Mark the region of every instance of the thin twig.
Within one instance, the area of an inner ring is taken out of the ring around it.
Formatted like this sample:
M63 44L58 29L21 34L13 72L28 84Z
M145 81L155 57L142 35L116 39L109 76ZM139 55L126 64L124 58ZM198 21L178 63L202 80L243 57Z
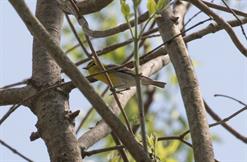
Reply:
M213 23L210 24L206 27L202 29L200 29L200 30L190 34L189 35L184 37L184 41L186 42L190 42L194 40L199 39L211 33L213 33L217 32L224 29L223 28L221 25ZM232 26L232 27L236 27L242 24L240 23L238 22L240 21L235 20L230 20L232 21L228 21L226 22ZM243 23L244 24L246 24L247 22L247 18L245 18L241 20Z
M4 121L14 112L17 108L21 106L21 104L16 104L14 105L4 114L0 120L0 127Z
M65 51L65 54L67 54L71 52L80 46L79 42L78 44L74 45L70 48Z
M133 38L134 42L134 59L135 65L134 63L136 78L135 76L136 86L137 98L138 102L139 114L141 129L141 133L143 146L145 151L147 152L147 144L146 135L145 120L144 107L142 99L141 86L141 81L139 75L140 77L139 70L140 63L138 52L138 16L137 10L138 6L135 6L135 4L133 0L134 18L135 21L134 26L134 34Z
M242 112L246 110L247 110L247 106L245 106L245 107L241 109L229 116L220 121L209 125L209 127L213 127L218 125L222 125L220 124L224 123L228 121Z
M245 38L247 41L247 37L244 29L242 25L243 23L242 22L237 15L234 10L229 7L227 3L223 0L221 0L224 4L229 10L237 20L241 23L240 27ZM246 16L247 18L247 13Z
M18 151L14 148L9 145L2 140L0 138L0 143L4 146L10 150L15 154L16 154L24 159L29 162L35 162Z
M158 141L169 140L178 140L190 147L192 147L192 144L186 141L180 136L167 136L165 137L160 137L159 136Z
M231 39L232 41L241 53L246 57L247 57L247 49L241 42L238 38L234 31L233 30L231 26L231 25L224 21L224 19L211 10L206 4L199 0L185 0L190 2L194 5L201 10L206 14L214 19L216 23L222 26L222 27L227 33Z
M245 143L247 143L247 137L245 137L245 136L241 134L236 130L226 123L222 123L221 125L230 133L238 139L244 142ZM224 120L220 118L209 106L204 99L204 102L205 108L209 115L216 121L221 121Z
M89 110L84 117L84 119L83 117L79 125L76 130L76 135L78 133L82 126L88 118L92 112L93 112L94 108L90 108ZM101 97L103 97L109 88L108 86L103 92L102 91Z
M208 7L216 9L227 12L232 12L228 9L230 8L227 8L223 6L212 3L205 1L202 2L205 3ZM231 9L232 10L238 15L245 17L247 17L247 13L234 9Z
M122 32L129 29L129 24L132 28L134 25L134 20L132 20L128 23L124 23L112 28L106 30L100 31L95 31L90 29L88 24L85 24L84 26L84 30L86 33L88 35L95 38L105 37L120 33L121 32ZM149 14L150 13L146 12L144 13L138 17L138 23L142 23L148 19L149 18Z
M126 148L122 145L116 145L118 146L114 146L101 149L97 149L89 151L82 150L82 156L84 159L85 156L89 156L100 153L111 151L116 150L122 149Z
M188 142L184 140L185 136L189 133L190 133L190 130L189 129L185 131L181 134L177 136L172 136L160 137L159 136L158 141L165 140L179 140L189 146L192 147L192 145ZM245 106L245 107L241 109L229 116L220 121L218 121L209 125L210 128L213 127L220 125L222 125L239 114L244 111L247 110L247 106ZM219 161L217 160L215 159L215 161Z
M74 45L73 46L65 51L65 54L67 54L72 51L76 49L76 48L81 46L80 45L79 43ZM88 41L84 40L83 39L82 44L86 42ZM89 40L93 40L95 38L92 38Z
M92 113L94 109L92 108L90 108L88 112L86 114L82 119L80 122L80 123L75 132L77 135L80 130L82 126L91 114Z
M124 162L129 162L128 158L124 149L118 149L118 150L123 161ZM111 132L111 135L116 145L120 146L121 144L121 143L117 136L116 136L114 132Z
M190 42L197 39L201 38L211 33L214 33L223 29L220 25L215 24L211 24L206 27L196 32L190 34L184 37L184 41L186 42ZM143 58L147 56L150 56L150 54L154 53L160 49L162 46L163 48L163 44L161 44L149 52L140 57ZM237 20L232 20L230 21L226 21L233 27L235 27L241 25ZM158 28L154 28L144 33L143 36L144 37L149 34L150 34L154 33L158 31ZM89 61L91 59L86 58L86 59L80 61L76 63L77 66ZM247 18L243 19L241 20L245 25L247 22ZM201 21L190 28L195 27L203 23ZM97 52L100 56L104 54L107 54L102 51L104 53L101 53L97 51ZM159 54L152 57L150 58L154 58L160 56L160 51ZM149 60L144 61L143 62L141 58L141 64ZM186 33L189 30L185 30ZM209 20L208 18L207 20ZM122 43L124 43L123 41ZM108 52L110 52L109 50ZM162 54L163 56L163 53Z
M68 22L70 27L76 38L79 44L84 52L87 56L89 58L91 58L91 56L84 45L83 44L81 40L80 39L79 35L77 33L75 28L68 15L69 14L65 14L65 16Z
M130 132L133 134L132 131L128 118L120 102L116 93L115 87L114 87L112 82L110 78L108 73L107 72L103 74L106 76L106 77L111 90L114 97L122 113L127 126ZM97 54L94 49L91 42L90 41L88 36L86 34L86 38L88 42L90 48L97 63L98 64L99 64L101 69L104 70L106 70L104 66L100 61L100 60L97 55Z
M39 91L35 94L27 97L23 99L20 103L13 105L8 111L0 120L0 125L13 113L16 109L29 100L34 97L38 95L40 95L40 94L52 89L56 88L65 84L67 83L60 84L56 83L55 84L47 88L43 89Z
M155 92L156 92L156 88L154 87L150 90L149 88L146 93L147 93L146 101L144 103L144 114L147 114L150 108L153 101ZM135 134L140 126L140 124L136 124L138 125L134 125L133 127L133 131Z
M96 52L98 55L99 56L106 54L117 49L127 45L131 43L132 42L134 41L131 39L127 40L126 40L122 42L111 45L104 48L100 50L96 51ZM75 63L75 65L79 66L80 65L86 62L92 60L89 58L85 58L87 59L84 59Z
M17 86L19 85L28 84L28 81L29 83L30 79L25 79L25 80L15 83L11 84L1 87L0 88L1 89L5 89Z
M150 162L151 160L148 155L135 139L133 135L129 132L119 119L109 108L99 95L95 91L84 76L80 72L67 56L65 55L63 51L49 34L49 33L36 17L34 17L24 1L25 0L8 0L15 9L22 19L27 27L36 39L38 39L42 44L48 51L50 55L72 80L76 87L78 87L81 93L85 95L85 96L94 107L104 120L111 129L117 134L121 141L126 147L130 153L136 161Z
M108 72L104 73L105 76L112 92L115 99L122 113L125 120L127 126L130 132L132 132L132 130L126 114L117 96L116 91L110 78ZM93 55L96 62L104 72L105 68L100 61L96 52L95 51L90 39L89 38L87 34L85 34L86 39L91 50L92 54L92 57ZM84 30L85 30L85 24L88 24L85 18L79 14L78 9L74 1L72 0L70 0L71 3L77 13L77 17L78 21Z
M188 24L195 18L200 14L203 12L201 11L200 11L196 13L189 19L187 20L189 21L185 22L185 24L182 29L181 31L183 31Z
M144 58L144 57L149 55L159 49L163 46L171 41L177 37L184 34L185 33L202 24L206 22L211 20L211 18L209 18L207 19L202 21L194 25L182 32L176 35L170 39L163 43L147 53L142 56L141 59ZM94 74L90 75L90 77L104 73L105 73L109 71L115 70L126 66L130 66L130 63L125 63L124 65L120 65L120 66L108 69ZM76 63L76 65L79 65L86 62L90 60L88 57L87 59L85 59ZM145 34L144 32L143 37L146 37L146 33ZM104 53L101 53L98 55L102 54ZM97 54L99 53L97 52L96 52ZM132 42L131 40L130 42ZM125 43L124 41L123 43ZM131 64L133 64L132 62Z
M243 105L243 106L247 106L247 104L246 104L239 100L233 97L226 95L220 94L216 94L213 96L218 97L223 97L231 99Z
M218 125L222 125L222 124L227 122L228 121L242 112L246 110L247 110L247 104L245 107L241 109L236 112L235 112L231 115L221 120L214 123L210 124L209 125L210 128ZM180 136L184 138L190 131L189 129L185 131L180 135Z
M133 38L129 39L119 43L113 44L104 48L100 50L96 51L96 53L100 56L104 54L106 54L112 51L127 45L131 43L132 41L133 43L133 39L131 39ZM142 39L144 40L146 35L151 34L158 31L156 27L154 30L150 30L151 28L148 30L150 31L145 32L141 38ZM74 46L70 48L65 51L66 54L72 51L81 45L77 44L75 45ZM76 63L74 64L79 65L86 62L90 60L91 59L84 59L86 60L79 61ZM83 42L83 43L87 41L86 40L84 41ZM94 38L89 39L91 40ZM152 26L151 24L152 28L154 25Z
M185 30L174 36L168 40L164 42L160 45L156 47L147 53L143 55L148 55L156 51L166 44L170 42L179 36L182 35L196 27L206 22L211 20L211 18L209 18L207 19L202 21L196 24Z

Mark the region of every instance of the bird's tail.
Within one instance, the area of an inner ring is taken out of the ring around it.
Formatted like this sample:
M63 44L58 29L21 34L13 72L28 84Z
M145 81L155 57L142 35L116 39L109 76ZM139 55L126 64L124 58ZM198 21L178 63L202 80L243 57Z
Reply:
M156 81L144 76L142 76L142 80L141 78L142 82L142 84L145 85L152 85L162 88L164 88L166 84L165 82L157 81Z
M166 83L164 82L159 81L155 81L153 80L151 84L158 87L163 88L165 87Z

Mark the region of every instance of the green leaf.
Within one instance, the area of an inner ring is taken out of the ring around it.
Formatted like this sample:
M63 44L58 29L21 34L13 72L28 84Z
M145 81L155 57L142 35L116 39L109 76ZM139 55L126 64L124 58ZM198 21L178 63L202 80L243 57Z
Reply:
M167 157L166 162L176 162L178 161L172 158L168 158Z
M163 9L165 6L167 2L166 0L159 0L157 4L157 5L156 9L159 10Z
M157 4L156 4L155 0L148 0L147 3L147 8L150 14L150 15L156 12L156 8Z
M136 8L140 5L141 1L142 0L133 0L135 7Z
M180 141L175 140L177 141L172 141L168 147L166 149L168 155L171 155L175 153L178 148L180 144Z
M127 4L125 0L122 0L120 1L121 5L121 11L124 16L124 17L128 18L130 15L130 8L128 4Z
M178 82L177 78L175 74L173 74L170 78L170 80L171 84L176 85L178 84Z

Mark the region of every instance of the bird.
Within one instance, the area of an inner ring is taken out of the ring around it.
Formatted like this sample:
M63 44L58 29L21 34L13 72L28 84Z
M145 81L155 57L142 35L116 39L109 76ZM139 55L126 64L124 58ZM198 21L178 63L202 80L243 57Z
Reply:
M131 87L136 86L136 82L135 77L136 79L136 74L130 69L126 67L119 67L118 65L110 64L107 65L103 64L109 76L114 88L121 89L128 89ZM92 61L87 64L87 66L83 68L88 71L90 78L101 81L108 85L109 85L109 83L106 76L103 71L99 65L94 62L96 61ZM139 76L142 85L152 85L160 88L164 88L166 84L165 82L157 81L145 76L141 75Z

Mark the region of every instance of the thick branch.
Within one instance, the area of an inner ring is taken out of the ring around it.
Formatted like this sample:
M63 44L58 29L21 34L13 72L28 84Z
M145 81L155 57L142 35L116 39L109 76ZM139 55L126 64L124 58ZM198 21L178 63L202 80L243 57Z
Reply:
M54 162L60 161L67 162L82 162L79 145L77 144L77 140L74 134L74 128L73 124L67 117L69 109L68 98L62 93L56 89L51 90L46 92L32 98L31 109L38 119L36 126L37 126L39 135L43 139L47 146L51 161ZM35 36L33 44L33 59L32 84L37 88L41 90L46 88L48 86L53 85L61 80L61 68L57 64L52 58L42 44L42 42L46 42L46 39L42 40L38 40ZM60 39L61 29L63 21L63 12L57 7L57 3L55 1L45 0L38 0L36 8L36 15L41 22L42 22L49 32L51 38L55 44L60 44ZM30 26L27 27L30 29L36 27L32 25L32 19L25 16L30 15L30 11L25 5L23 1L18 0L14 1L10 1L15 8L26 17L26 21Z
M175 16L179 18L178 23L178 24L180 31L184 28L184 19L187 12L190 6L190 3L184 1L178 0L177 0L175 4L175 6L173 10Z
M180 36L170 41L167 45L167 51L170 57L172 63L175 69L183 99L186 110L190 128L193 146L195 161L200 162L214 162L214 155L211 140L211 135L210 135L206 117L206 112L204 107L202 98L200 93L199 84L195 75L190 57L189 56L184 42L182 36ZM168 9L162 12L160 17L156 19L159 29L161 35L164 43L165 42L180 33L178 27L174 25L172 12Z
M80 15L84 15L89 14L100 11L100 10L104 8L112 2L114 0L78 0L76 3L76 4L79 9L79 11ZM70 3L68 3L68 0L67 1L61 0L56 0L66 13L72 14Z
M102 120L94 127L80 137L79 140L81 146L85 148L87 148L91 146L107 135L111 132L111 130L107 124ZM148 76L149 76L158 71L170 62L168 55L164 56L161 56L154 59L150 61L143 65L142 66L140 71L143 75ZM136 89L134 88L130 89L130 90L122 92L122 94L118 94L118 97L121 102L122 106L125 107L125 106L131 97L136 93ZM118 115L120 114L120 111L116 103L117 102L113 102L109 104L113 112Z
M88 14L99 11L104 8L112 2L114 0L78 0L77 3L77 5L79 9L80 14L83 15Z
M149 162L151 161L148 156L140 145L135 139L133 135L129 133L125 126L121 123L120 119L116 117L101 98L94 90L92 86L90 85L88 81L80 72L64 53L54 40L50 36L49 34L39 21L35 18L27 7L23 0L9 0L12 4L25 23L33 34L46 48L50 53L49 53L56 61L64 71L71 79L73 82L85 96L94 107L108 125L109 125L129 151L132 156L138 161ZM71 156L64 152L62 155L65 156ZM59 134L60 137L64 135L65 134ZM49 108L53 110L56 108ZM55 135L55 141L57 138ZM61 159L56 161L62 161ZM69 160L72 161L77 161L75 160ZM45 97L48 98L52 96ZM57 101L52 101L55 102ZM47 130L42 130L45 131Z
M17 104L21 103L24 99L28 97L29 96L31 96L36 93L36 90L30 86L24 86L26 87L17 88L1 89L0 90L0 105L4 105ZM26 104L24 103L22 103L22 104Z
M84 32L85 30L86 34L92 37L97 38L105 37L120 33L121 32L125 31L129 29L129 25L129 23L131 27L135 26L134 25L134 20L132 20L128 23L124 23L119 25L115 27L110 28L105 30L99 31L101 30L94 30L90 29L89 25L84 19L80 19L81 22L79 22L81 26L82 25ZM138 17L138 24L142 23L148 19L149 18L149 14L150 13L146 12L144 13Z

